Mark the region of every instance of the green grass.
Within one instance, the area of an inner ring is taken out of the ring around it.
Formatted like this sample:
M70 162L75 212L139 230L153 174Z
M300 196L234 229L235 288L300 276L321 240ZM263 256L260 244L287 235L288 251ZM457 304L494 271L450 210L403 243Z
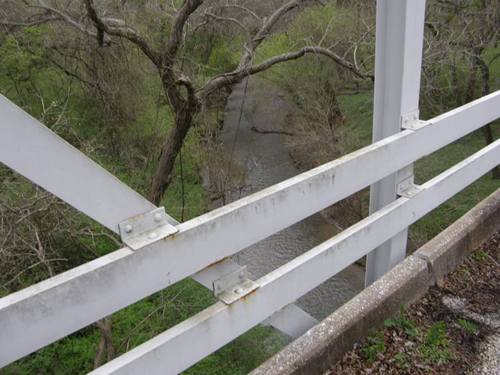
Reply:
M427 332L424 343L420 348L420 353L424 361L428 363L435 363L437 364L446 363L456 358L450 349L450 344L447 333L446 322L440 321L432 325Z
M407 318L404 313L404 309L405 308L401 307L399 315L392 318L386 319L384 322L384 326L390 328L397 328L404 332L409 338L415 337L420 333L414 322Z
M367 343L361 350L368 362L372 363L376 360L378 355L384 353L386 349L384 341L384 331L379 331L374 334L367 337Z
M459 319L458 318L457 323L464 331L470 335L476 334L477 333L479 329L478 325L474 323L464 319Z

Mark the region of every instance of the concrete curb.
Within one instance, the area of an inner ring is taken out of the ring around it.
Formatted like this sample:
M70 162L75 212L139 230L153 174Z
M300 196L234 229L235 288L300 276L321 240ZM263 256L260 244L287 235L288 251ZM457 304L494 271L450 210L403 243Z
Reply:
M380 326L385 319L397 313L401 305L408 305L422 297L431 285L456 268L464 258L482 242L487 239L500 228L500 189L497 190L448 228L411 255L385 275L360 293L325 319L252 372L251 375L319 374L327 370L372 329Z
M445 230L424 245L413 254L423 259L428 263L432 276L433 283L441 279L456 268L466 257L484 241L497 231L500 230L500 189L497 190L469 211Z

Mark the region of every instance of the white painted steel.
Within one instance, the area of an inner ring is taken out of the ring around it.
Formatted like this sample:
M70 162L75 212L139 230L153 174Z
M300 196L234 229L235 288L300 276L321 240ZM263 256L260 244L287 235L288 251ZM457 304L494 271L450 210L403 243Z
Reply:
M376 14L376 50L374 104L373 129L373 141L375 142L401 131L402 117L418 117L420 81L425 13L425 0L378 0ZM367 256L365 280L365 284L369 285L405 258L407 239L407 227L390 239ZM393 201L397 198L396 186L400 182L395 173L372 185L370 192L370 212L374 212Z
M157 207L140 195L27 113L0 94L0 161L17 172L116 233L119 233L118 224L127 219L153 210ZM173 218L167 217L173 222Z
M318 321L293 303L277 312L262 324L272 326L292 338L297 338L318 323ZM225 259L225 260L209 267L193 275L193 279L210 290L213 290L213 285L214 281L240 269L239 265L231 259Z
M179 233L135 252L124 248L0 299L0 367L36 350L178 281L277 232L373 183L489 122L500 117L500 90L472 103L431 120L429 124L416 130L407 130L350 154L184 223L178 225Z
M261 323L264 325L270 325L294 339L299 337L306 333L311 328L320 322L314 318L296 305L292 303L279 310L266 320Z
M379 245L416 221L486 173L500 162L500 139L422 185L422 189L411 198L400 198L339 234L256 281L261 286L255 292L229 306L219 302L92 372L92 374L176 374L186 369L265 319L274 312L305 294L360 258Z

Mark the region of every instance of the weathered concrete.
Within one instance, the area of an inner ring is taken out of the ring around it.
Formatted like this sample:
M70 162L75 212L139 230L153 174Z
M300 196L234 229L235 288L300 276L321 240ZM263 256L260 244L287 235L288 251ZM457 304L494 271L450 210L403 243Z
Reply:
M441 279L456 268L466 257L484 241L500 229L500 189L497 190L438 235L420 248L414 254L428 262L433 276L431 282L435 282Z
M347 351L352 347L353 343L364 337L370 328L379 326L387 316L395 314L402 304L409 304L427 292L430 277L426 261L411 255L393 269L385 276L364 290L324 320L257 369L252 372L253 375L286 374L316 374L325 371Z
M324 372L358 341L367 335L368 331L381 325L384 320L397 312L400 306L410 304L424 295L432 284L456 268L464 258L480 244L500 228L500 188L440 234L402 262L380 279L360 293L324 320L251 373L252 375L317 374Z

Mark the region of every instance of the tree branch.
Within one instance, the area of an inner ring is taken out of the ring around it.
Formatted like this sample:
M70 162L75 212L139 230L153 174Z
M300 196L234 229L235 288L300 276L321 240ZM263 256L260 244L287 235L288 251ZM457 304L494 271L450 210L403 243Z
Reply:
M204 15L208 17L212 18L215 20L226 22L231 22L235 24L242 29L245 33L249 34L249 30L247 29L245 25L235 18L229 17L218 16L214 14L209 12L205 12Z
M79 22L74 19L69 15L55 8L49 6L42 0L38 0L39 6L33 6L31 7L43 9L49 12L58 16L62 20L74 28L90 36L94 37L97 35L90 30L89 30L83 25ZM54 19L58 21L58 18Z
M172 59L176 54L182 39L184 27L190 15L202 4L204 0L185 0L182 6L178 12L175 18L173 23L169 40L167 44L167 51L166 49L167 58Z
M301 4L305 2L305 0L291 0L283 5L279 8L268 18L264 22L260 29L250 41L245 44L245 51L241 58L238 66L238 70L242 70L246 69L250 65L256 50L263 40L267 37L274 26L283 16L292 10L296 8Z
M245 70L237 70L233 72L223 74L215 77L209 81L207 83L198 93L199 97L203 100L207 98L211 93L225 86L231 85L239 82L248 76L262 72L270 68L275 65L285 62L298 59L308 54L316 54L325 56L331 59L338 65L349 71L359 78L366 79L374 79L373 75L364 73L358 70L354 64L342 58L330 50L319 46L307 46L297 51L286 53L272 57L257 65L249 67Z
M27 27L34 26L53 21L60 20L60 18L56 16L52 16L40 15L40 18L35 18L31 20L28 20L16 22L12 22L5 20L0 20L0 25L8 26L13 27Z
M363 73L356 68L354 64L342 58L330 50L319 46L307 46L298 51L286 53L271 58L258 65L251 67L249 73L254 74L261 72L268 69L274 65L284 62L297 59L307 54L316 54L325 56L331 59L340 66L350 71L359 78L366 79L373 79L373 75Z
M157 51L153 50L149 44L132 28L126 25L120 26L113 26L104 21L98 14L93 0L84 0L85 5L89 16L95 25L98 31L97 33L98 39L101 32L102 33L126 39L139 47L143 52L156 66L160 66L160 55Z

